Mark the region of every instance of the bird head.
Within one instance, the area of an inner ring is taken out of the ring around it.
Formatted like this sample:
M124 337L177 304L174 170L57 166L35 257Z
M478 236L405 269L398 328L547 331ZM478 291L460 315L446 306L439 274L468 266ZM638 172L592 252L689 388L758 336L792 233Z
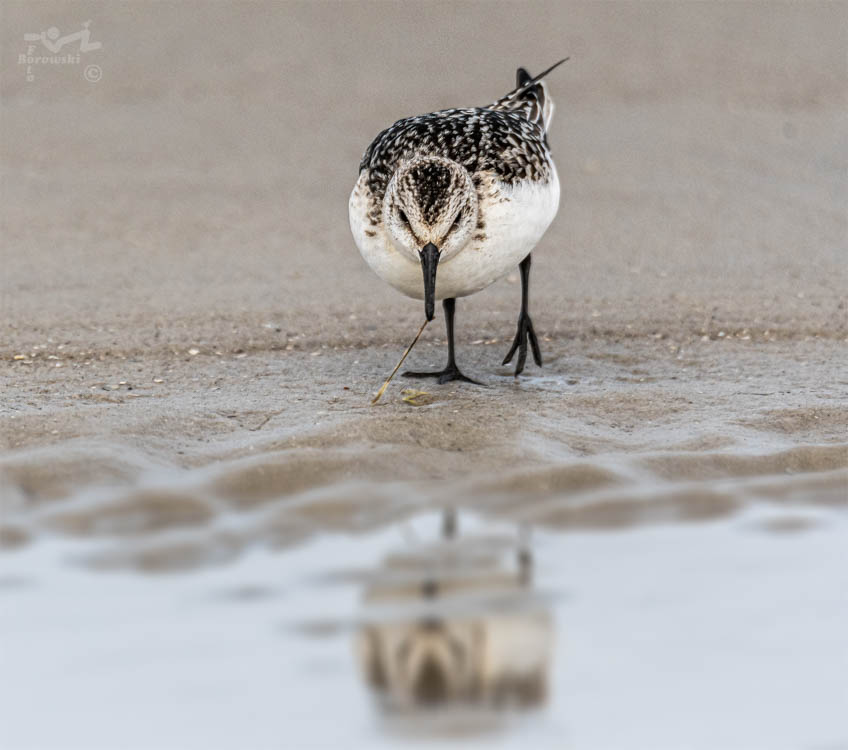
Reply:
M395 248L422 265L424 288L425 312L428 320L432 320L434 312L436 275L437 266L455 255L468 245L473 235L478 220L478 202L476 190L468 170L454 160L433 156L426 156L407 161L398 168L388 184L383 203L383 222Z

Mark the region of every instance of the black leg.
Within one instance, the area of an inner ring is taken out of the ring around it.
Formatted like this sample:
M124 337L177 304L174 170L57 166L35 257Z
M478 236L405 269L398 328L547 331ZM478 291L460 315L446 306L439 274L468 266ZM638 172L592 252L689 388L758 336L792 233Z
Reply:
M522 298L516 336L509 351L503 361L504 365L511 361L517 349L518 357L515 372L516 377L523 371L526 360L528 339L530 344L535 362L538 366L542 366L542 358L538 342L528 310L529 302L529 276L531 264L531 255L529 254L520 264L520 268L522 291Z
M528 586L532 585L533 573L533 565L534 561L530 543L530 530L529 526L522 524L519 529L519 548L517 557L518 567L518 577L519 583L523 586Z
M413 378L437 378L440 384L456 380L482 385L476 381L464 375L458 368L455 361L454 330L455 297L443 300L443 307L445 315L448 344L448 364L442 371L428 372L404 372L402 376Z
M442 534L443 538L448 539L455 538L457 534L457 514L455 508L447 508L443 511L442 522Z

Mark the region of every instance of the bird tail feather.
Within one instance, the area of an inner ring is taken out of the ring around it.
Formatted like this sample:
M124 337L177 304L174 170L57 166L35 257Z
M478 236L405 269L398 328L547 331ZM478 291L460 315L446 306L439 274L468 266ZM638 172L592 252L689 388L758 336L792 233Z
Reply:
M517 112L523 115L530 121L535 123L546 133L551 123L555 109L553 101L542 78L569 58L565 58L535 77L531 77L527 70L521 67L516 70L516 88L500 99L489 106L490 109Z

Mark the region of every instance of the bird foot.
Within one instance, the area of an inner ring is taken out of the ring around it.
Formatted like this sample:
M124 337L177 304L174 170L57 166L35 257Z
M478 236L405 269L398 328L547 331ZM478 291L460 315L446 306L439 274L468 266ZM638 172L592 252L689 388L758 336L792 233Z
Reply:
M412 378L436 378L439 384L442 384L453 381L460 381L482 386L483 384L464 375L455 364L451 364L441 371L419 372L407 371L403 373L403 377Z
M538 366L542 367L542 358L538 342L530 316L526 313L521 313L519 317L516 335L509 351L504 359L502 364L506 365L511 361L517 349L518 352L518 358L516 363L515 376L517 376L523 371L527 356L528 340L532 351L534 360Z

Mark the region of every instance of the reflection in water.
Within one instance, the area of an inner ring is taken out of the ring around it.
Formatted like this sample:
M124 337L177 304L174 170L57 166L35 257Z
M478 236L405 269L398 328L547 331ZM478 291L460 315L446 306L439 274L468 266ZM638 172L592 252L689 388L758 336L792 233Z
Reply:
M356 635L357 654L364 679L385 710L395 713L436 707L470 709L527 708L541 705L547 696L549 667L553 644L552 618L546 602L532 588L532 559L526 533L511 537L464 537L457 534L455 513L447 510L443 518L442 539L434 543L412 545L410 549L390 554L363 593L364 621Z

